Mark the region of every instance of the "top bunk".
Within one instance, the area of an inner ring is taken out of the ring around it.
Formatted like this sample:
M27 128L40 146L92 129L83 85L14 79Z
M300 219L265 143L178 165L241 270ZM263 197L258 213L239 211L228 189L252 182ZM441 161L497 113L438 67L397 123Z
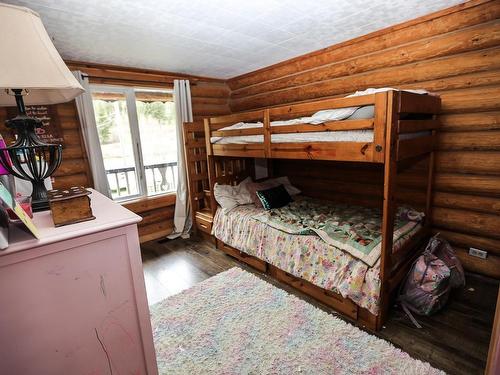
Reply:
M401 91L393 89L369 89L344 98L326 99L268 108L205 119L204 123L207 154L213 156L294 159L308 159L384 163L391 153L397 161L431 152L434 147L435 129L439 126L436 118L441 106L440 98L429 94L422 90L408 91Z

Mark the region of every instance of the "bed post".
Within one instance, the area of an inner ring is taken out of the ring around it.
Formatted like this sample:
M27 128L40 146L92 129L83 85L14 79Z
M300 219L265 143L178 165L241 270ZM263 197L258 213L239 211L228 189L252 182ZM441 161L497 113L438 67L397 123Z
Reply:
M214 158L213 153L211 141L210 119L206 118L204 120L204 126L206 147L207 161L207 170L209 182L210 192L210 207L212 215L215 216L217 205L214 194L215 174Z
M195 199L195 188L191 177L192 173L192 169L196 169L196 162L192 160L192 153L194 153L194 148L189 147L189 142L193 133L189 132L188 129L189 124L193 124L194 123L183 122L182 127L183 131L184 149L184 155L188 176L187 180L189 196L189 199L191 207L191 216L193 225L192 226L194 232L196 233L197 229L195 217L196 211L200 210L199 209L199 201Z
M266 158L270 158L272 157L271 152L271 139L270 118L270 113L269 109L265 109L263 112L264 116L263 129L263 135L264 141L263 139L264 154Z
M384 158L385 152L387 149L385 143L385 134L386 134L388 110L387 99L391 92L381 92L375 94L375 103L374 124L374 137L373 142L374 146L372 152L372 161L377 162L384 163Z
M386 320L390 301L390 287L389 283L391 274L392 266L391 259L393 243L394 222L395 200L395 188L397 169L397 152L396 148L397 144L398 102L398 97L395 91L389 91L387 94L387 115L386 120L384 164L384 185L382 231L382 236L380 266L380 278L381 282L380 299L380 309L377 321L377 330L381 329L383 322Z
M425 218L425 225L430 231L432 224L432 195L433 191L432 190L434 175L435 154L434 147L429 154L429 161L427 181L426 192ZM435 128L432 132L432 136L435 140L436 132ZM434 119L438 116L434 115Z

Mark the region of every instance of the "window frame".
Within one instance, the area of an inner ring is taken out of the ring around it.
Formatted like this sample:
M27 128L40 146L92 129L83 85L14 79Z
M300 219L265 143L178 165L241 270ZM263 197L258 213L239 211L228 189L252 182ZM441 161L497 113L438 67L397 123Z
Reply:
M119 197L113 198L113 201L121 203L132 200L157 197L163 195L174 194L175 191L149 195L147 189L147 182L145 172L145 167L143 159L142 146L139 128L139 124L136 101L136 91L147 90L152 90L171 93L173 94L173 89L152 87L121 86L117 85L90 84L90 91L91 97L94 92L106 92L122 94L125 96L131 138L135 165L137 174L138 194L131 195L124 197ZM101 145L99 141L100 148Z

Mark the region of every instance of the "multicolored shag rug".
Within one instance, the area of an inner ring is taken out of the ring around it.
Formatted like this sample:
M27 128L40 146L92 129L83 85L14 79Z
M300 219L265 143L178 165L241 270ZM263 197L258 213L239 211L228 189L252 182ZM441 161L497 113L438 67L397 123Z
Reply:
M403 374L408 375L445 374L426 363L416 360L387 342L363 331L335 317L239 268L232 268L193 287L154 305L151 309L154 338L160 374L350 374Z

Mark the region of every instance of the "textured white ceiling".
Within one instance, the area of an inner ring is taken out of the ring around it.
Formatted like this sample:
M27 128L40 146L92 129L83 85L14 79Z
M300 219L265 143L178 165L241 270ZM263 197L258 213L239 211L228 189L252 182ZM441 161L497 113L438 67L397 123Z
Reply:
M40 13L42 19L58 50L65 59L186 73L222 78L228 78L245 73L389 26L463 2L463 0L248 0L43 0L0 0L9 3L28 7Z

